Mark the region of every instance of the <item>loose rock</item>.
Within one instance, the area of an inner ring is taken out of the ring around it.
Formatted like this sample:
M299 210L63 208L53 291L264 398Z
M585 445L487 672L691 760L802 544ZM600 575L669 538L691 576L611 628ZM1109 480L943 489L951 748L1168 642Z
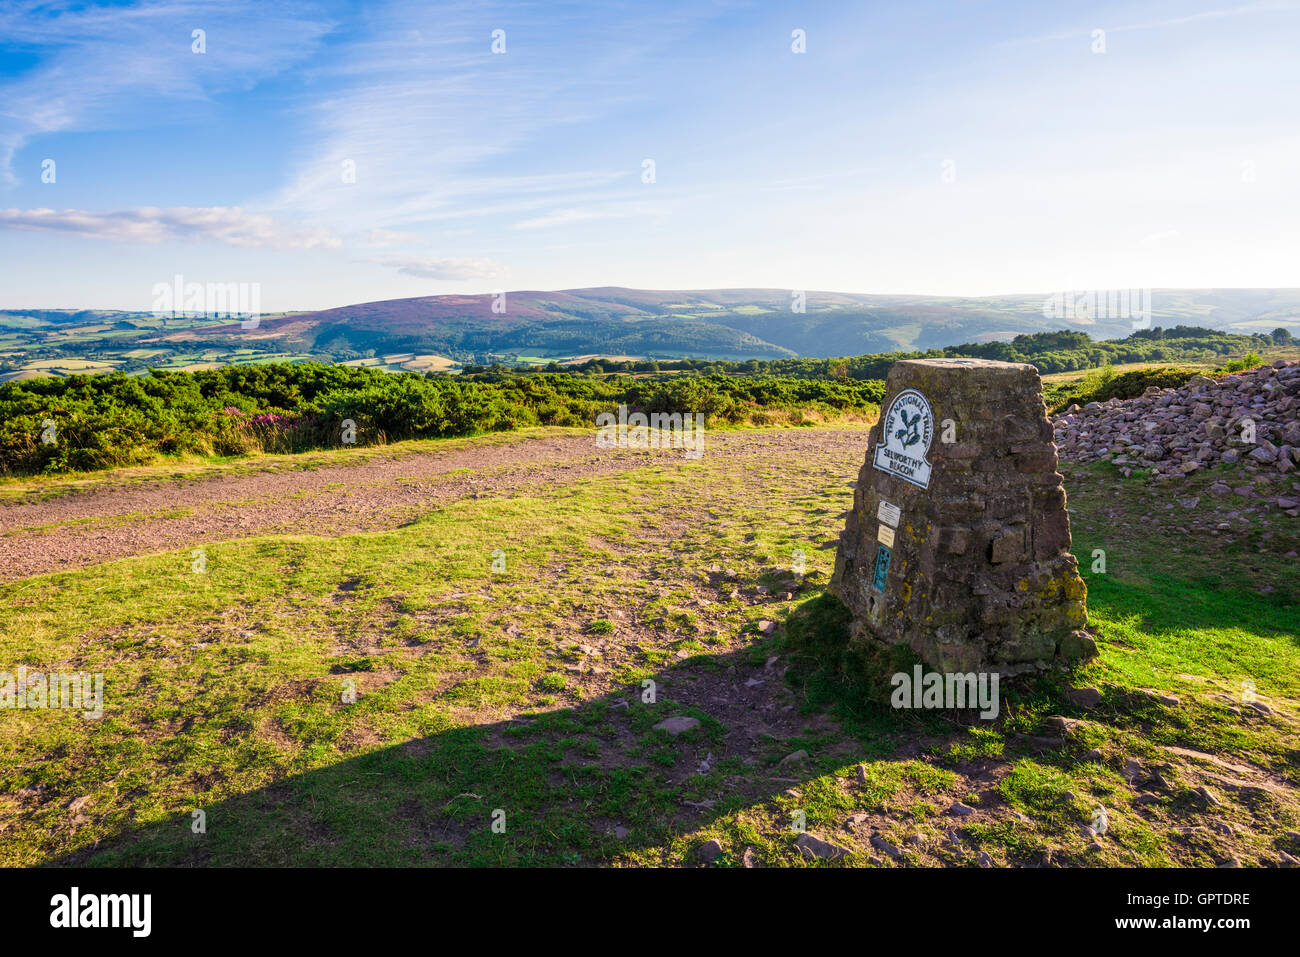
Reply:
M850 853L847 849L823 840L809 833L804 832L796 839L795 844L806 858L834 860L846 856Z
M870 839L871 846L883 852L895 860L903 859L903 852L895 846L877 834L873 834Z
M694 717L676 716L664 720L653 726L654 730L663 730L675 736L687 731L700 727L700 721Z
M1091 710L1099 706L1102 700L1102 696L1099 690L1091 688L1081 688L1068 691L1066 696L1069 701L1077 706L1086 710Z

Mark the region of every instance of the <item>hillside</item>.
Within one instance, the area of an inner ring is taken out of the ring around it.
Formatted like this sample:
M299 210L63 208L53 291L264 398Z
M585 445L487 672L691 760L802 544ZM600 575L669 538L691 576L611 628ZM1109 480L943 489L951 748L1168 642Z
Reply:
M1131 320L1044 314L1045 295L1037 294L978 299L868 295L807 291L803 312L794 312L788 289L737 289L702 291L655 291L604 287L550 292L510 291L494 313L494 296L441 296L373 302L264 320L254 337L281 343L286 350L341 355L374 352L566 356L578 354L760 358L849 355L944 347L958 343L1010 339L1016 335L1061 328L1085 331L1097 339L1126 336L1134 330ZM1300 332L1300 290L1152 291L1152 324L1170 325L1191 323L1222 330L1259 332L1290 323ZM206 342L249 333L229 326L212 329L191 329L168 335L167 341Z
M804 312L793 312L790 289L667 290L656 291L603 287L557 291L507 291L502 312L493 295L448 295L360 303L320 311L263 315L255 329L221 316L159 316L138 312L33 309L0 311L0 378L92 371L208 368L225 364L316 359L414 371L451 367L463 363L563 361L595 356L737 360L845 356L937 349L964 343L986 343L1049 330L1085 331L1094 340L1123 338L1135 331L1129 318L1089 318L1082 309L1043 310L1049 299L1043 294L966 298L807 292ZM1152 326L1190 325L1228 332L1260 334L1282 326L1300 334L1300 290L1153 290L1150 297Z

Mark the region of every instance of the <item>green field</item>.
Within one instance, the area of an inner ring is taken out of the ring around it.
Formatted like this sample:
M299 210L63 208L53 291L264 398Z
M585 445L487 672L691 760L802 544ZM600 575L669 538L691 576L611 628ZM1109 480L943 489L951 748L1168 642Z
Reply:
M1300 542L1300 521L1272 512L1222 523L1205 494L1194 508L1181 506L1105 464L1067 471L1076 540L1102 657L1071 680L1103 692L1101 707L1086 713L1063 699L1064 680L1022 681L1005 690L998 723L972 723L968 714L901 713L872 701L887 674L842 671L824 650L840 641L844 618L824 592L858 460L773 455L760 469L741 469L718 457L557 484L536 493L466 499L398 529L330 538L281 535L208 545L201 575L188 549L0 584L5 614L0 661L33 669L103 671L108 705L98 722L63 711L6 711L0 724L0 862L159 865L688 865L716 838L721 866L874 866L1051 864L1073 866L1269 864L1298 851L1297 698L1300 680L1300 563L1284 555ZM795 823L850 852L836 863L807 861L797 847ZM672 715L697 717L700 727L675 737L652 726ZM1083 720L1062 738L1047 726L1054 714ZM1110 825L1095 841L1085 830L1101 807ZM1097 547L1107 551L1106 573L1089 572ZM957 801L975 810L960 820L945 813ZM762 618L782 623L771 637L757 632ZM1189 495L1225 471L1189 480ZM194 810L205 812L206 834L193 833ZM792 596L757 598L760 585ZM1246 703L1247 680L1265 709ZM789 571L801 551L807 575Z

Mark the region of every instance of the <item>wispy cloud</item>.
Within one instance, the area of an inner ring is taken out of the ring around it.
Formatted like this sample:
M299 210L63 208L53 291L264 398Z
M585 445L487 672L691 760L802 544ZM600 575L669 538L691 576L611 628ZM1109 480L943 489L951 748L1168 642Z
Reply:
M560 227L599 220L647 216L657 212L657 208L641 202L627 202L580 208L566 208L558 209L541 216L528 219L515 223L513 228L522 230Z
M390 256L372 259L367 261L393 268L400 274L416 278L438 280L465 280L494 278L504 274L505 266L490 259L411 257Z
M392 0L369 8L365 37L332 45L329 61L312 69L315 99L298 109L306 127L300 165L287 185L264 198L268 208L288 209L332 224L344 232L379 219L397 228L501 215L506 226L522 217L590 204L599 190L638 175L642 155L631 155L624 169L574 167L571 154L561 170L550 169L548 156L520 162L533 143L654 99L654 87L645 80L659 54L719 12L717 5L696 5L687 10L629 5L616 26L575 4L445 4L434 9L413 0ZM506 54L493 54L491 31L498 26L506 30ZM356 172L354 183L340 176L345 163Z
M204 100L219 92L248 89L307 56L333 25L316 4L282 0L272 5L246 0L155 0L132 6L28 1L0 5L0 35L8 44L40 53L39 65L0 84L0 182L13 184L12 161L17 151L33 136L66 130L82 131L127 128L137 124L142 113L156 117L167 102ZM193 52L193 30L205 30L206 53Z
M1300 4L1292 0L1260 0L1239 6L1208 10L1182 16L1111 26L1100 24L1089 28L1040 36L1019 38L1007 41L1004 45L1013 46L1087 37L1095 27L1104 27L1107 33L1120 33L1160 29L1251 14L1292 11L1300 8Z
M286 226L267 215L247 212L239 207L139 207L115 211L59 210L45 208L0 210L0 228L60 233L112 241L156 244L170 241L213 242L244 248L264 247L286 249L337 248L342 242L323 228L298 229Z
M397 231L381 228L377 228L368 231L363 238L363 244L369 246L390 246L419 244L426 241L425 237L412 232Z

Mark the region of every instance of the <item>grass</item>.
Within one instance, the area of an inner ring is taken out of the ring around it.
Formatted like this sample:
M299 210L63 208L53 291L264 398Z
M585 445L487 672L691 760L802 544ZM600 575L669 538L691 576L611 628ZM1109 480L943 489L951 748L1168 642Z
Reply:
M843 610L823 593L861 454L829 451L797 461L777 453L751 469L717 456L554 486L542 494L465 500L399 529L331 538L275 537L206 545L206 573L200 575L187 549L0 585L0 667L104 673L106 712L97 722L66 711L0 711L0 863L12 865L679 865L695 863L706 841L722 844L717 866L977 866L981 852L996 864L1214 865L1231 856L1250 866L1299 852L1296 749L1300 573L1285 553L1300 541L1298 522L1275 511L1248 515L1225 533L1207 495L1193 508L1177 503L1200 486L1153 489L1103 463L1069 472L1075 537L1102 657L1072 681L1102 690L1102 706L1086 713L1066 701L1064 677L1008 683L996 725L958 714L890 710L886 677L906 660L883 650L845 659ZM801 827L849 851L835 864L805 859L796 844ZM1062 739L1046 740L1045 719L1056 714L1084 720ZM654 727L669 716L696 717L700 726L676 736ZM1107 820L1096 850L1086 830L1101 807ZM1095 547L1107 551L1106 573L1088 572ZM762 618L785 622L772 637L755 630ZM1246 680L1269 713L1245 704ZM959 800L975 810L965 818L946 813ZM871 838L907 852L898 861Z
M1201 358L1194 357L1169 361L1147 361L1109 364L1109 369L1116 374L1132 371L1174 368L1192 368L1209 372L1223 367L1234 358L1230 356L1215 355ZM1046 374L1041 377L1046 385L1077 382L1095 375L1107 366L1089 369ZM1300 349L1295 346L1271 346L1258 349L1260 362L1270 362L1280 358L1289 360L1300 358Z

